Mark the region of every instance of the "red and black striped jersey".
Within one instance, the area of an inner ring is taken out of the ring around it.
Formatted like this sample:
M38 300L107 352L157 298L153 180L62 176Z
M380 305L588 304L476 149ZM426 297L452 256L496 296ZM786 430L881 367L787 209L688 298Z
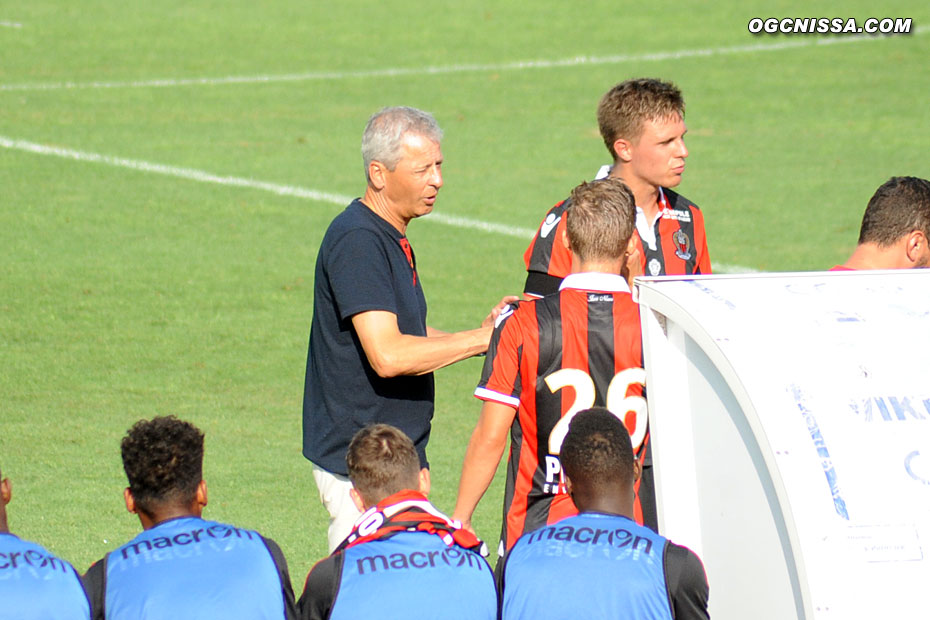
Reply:
M627 284L621 276L598 273L576 273L565 278L558 294L517 304L516 309L500 318L491 340L480 383L474 393L478 398L502 403L515 409L507 474L502 539L503 547L508 550L520 535L578 512L565 490L558 453L572 415L591 406L605 406L623 420L630 431L637 456L642 460L648 440L647 419L643 388L645 377L638 305L633 301ZM643 514L637 507L640 523Z
M695 204L669 189L659 188L660 212L650 227L643 212L638 206L636 228L645 276L709 274L711 270L702 211ZM565 225L565 212L571 205L567 198L550 209L524 255L528 273L524 293L538 297L556 292L559 282L571 271L571 256L561 240Z

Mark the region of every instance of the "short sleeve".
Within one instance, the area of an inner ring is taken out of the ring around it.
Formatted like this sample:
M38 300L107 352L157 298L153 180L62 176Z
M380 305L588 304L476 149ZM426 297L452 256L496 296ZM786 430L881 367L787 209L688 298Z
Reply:
M522 347L522 335L517 312L512 304L500 316L491 338L480 381L474 395L481 400L495 401L518 409L522 390L520 378L520 362Z
M541 297L557 292L563 278L570 273L571 265L571 254L561 241L566 225L564 214L570 205L570 201L565 200L551 208L537 230L536 234L524 254L524 262L527 268L527 276L523 293L535 297Z
M329 249L324 265L325 274L332 292L340 319L344 320L358 313L373 310L382 310L398 314L396 295L394 290L391 263L383 240L372 231L364 229L356 229L344 233Z

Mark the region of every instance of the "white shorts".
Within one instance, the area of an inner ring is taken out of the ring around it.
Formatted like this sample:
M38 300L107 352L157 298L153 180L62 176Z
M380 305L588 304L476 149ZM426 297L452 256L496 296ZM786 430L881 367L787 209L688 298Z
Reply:
M352 484L348 477L330 472L311 462L314 479L319 491L320 498L330 517L328 532L328 545L330 553L350 534L355 522L361 514L349 494Z

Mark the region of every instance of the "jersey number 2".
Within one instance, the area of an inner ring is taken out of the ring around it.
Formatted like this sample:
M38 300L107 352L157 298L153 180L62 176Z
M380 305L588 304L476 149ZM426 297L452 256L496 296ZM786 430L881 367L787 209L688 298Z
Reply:
M646 374L643 368L628 368L616 374L609 383L606 396L606 408L624 424L630 433L634 452L639 449L645 437L647 426L647 407L645 399L641 396L625 396L630 386L637 384L645 385ZM594 406L596 394L594 382L588 373L579 369L565 368L548 375L545 379L546 384L553 393L565 387L572 387L575 392L575 398L571 406L555 426L549 436L549 453L558 455L572 418L576 413Z

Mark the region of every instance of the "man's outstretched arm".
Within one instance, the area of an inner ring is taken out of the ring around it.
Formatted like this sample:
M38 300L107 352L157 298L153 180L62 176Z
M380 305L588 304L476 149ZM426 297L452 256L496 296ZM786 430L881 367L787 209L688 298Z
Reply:
M402 333L398 326L396 313L380 310L366 311L352 316L352 323L370 364L377 374L382 377L425 374L456 362L486 352L495 320L508 303L515 301L517 297L505 297L491 311L478 329L447 333L427 327L427 336L418 336Z

